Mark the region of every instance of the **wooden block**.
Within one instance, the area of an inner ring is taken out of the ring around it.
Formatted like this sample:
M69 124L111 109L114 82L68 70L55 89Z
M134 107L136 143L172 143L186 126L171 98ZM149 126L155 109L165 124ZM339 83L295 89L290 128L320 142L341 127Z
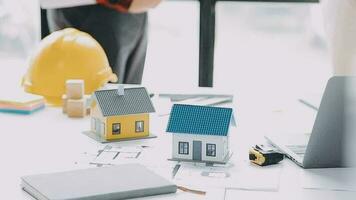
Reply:
M62 95L62 99L63 107L62 112L65 114L67 111L67 99L68 101L67 95L63 94L65 95Z
M67 113L69 117L73 117L80 118L85 116L86 114L85 100L84 98L82 99L68 99L67 102Z
M66 90L67 98L70 99L82 99L84 95L84 80L80 80L72 79L66 81Z

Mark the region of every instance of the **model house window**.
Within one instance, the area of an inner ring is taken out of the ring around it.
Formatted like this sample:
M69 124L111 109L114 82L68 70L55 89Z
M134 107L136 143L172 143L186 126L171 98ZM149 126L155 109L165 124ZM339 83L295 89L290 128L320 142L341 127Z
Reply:
M136 121L135 125L136 129L135 127L136 132L144 132L144 121Z
M178 147L178 152L179 154L183 154L188 155L189 153L189 143L187 142L179 142Z
M216 144L206 144L206 156L210 156L215 157L216 155Z
M113 123L112 126L112 133L113 135L117 135L121 133L121 124L119 123Z

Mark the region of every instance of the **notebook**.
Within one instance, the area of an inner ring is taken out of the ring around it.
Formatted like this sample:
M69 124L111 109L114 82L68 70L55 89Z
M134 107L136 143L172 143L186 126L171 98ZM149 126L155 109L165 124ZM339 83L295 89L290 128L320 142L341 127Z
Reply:
M23 114L30 114L39 110L43 109L45 106L45 102L44 97L37 95L26 93L22 91L18 91L14 90L16 91L11 91L0 94L0 112L10 113Z
M122 165L78 170L64 172L26 176L22 177L22 188L32 196L39 200L106 200L135 198L161 194L173 193L177 191L177 186L146 168L139 164L126 164Z
M3 104L19 106L25 106L30 104L39 103L44 103L44 97L41 96L18 91L13 91L15 92L4 93L0 94L0 103Z

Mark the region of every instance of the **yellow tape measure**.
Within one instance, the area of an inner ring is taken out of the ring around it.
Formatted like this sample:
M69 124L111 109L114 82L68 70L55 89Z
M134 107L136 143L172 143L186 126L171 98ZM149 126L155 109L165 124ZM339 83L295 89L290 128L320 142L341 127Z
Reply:
M261 166L265 166L279 163L280 161L284 159L284 154L281 153L274 150L270 148L267 148L263 145L255 145L257 146L253 147L249 150L249 159L251 162Z

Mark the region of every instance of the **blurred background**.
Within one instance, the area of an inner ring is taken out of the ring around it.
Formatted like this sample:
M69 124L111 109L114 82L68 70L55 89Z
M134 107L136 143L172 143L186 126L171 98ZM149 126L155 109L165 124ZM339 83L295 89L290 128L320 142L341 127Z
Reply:
M246 94L257 93L261 96L268 96L272 94L282 95L321 92L328 78L331 74L331 66L326 43L320 4L316 3L271 3L249 2L218 2L216 13L215 63L214 74L214 88ZM196 88L198 84L199 34L199 1L165 1L149 13L149 44L143 80L143 84L150 88L154 88L158 90L178 90ZM2 81L1 87L9 88L11 84L19 86L21 79L27 68L27 58L34 50L40 39L40 18L39 3L35 0L0 0L0 77Z

